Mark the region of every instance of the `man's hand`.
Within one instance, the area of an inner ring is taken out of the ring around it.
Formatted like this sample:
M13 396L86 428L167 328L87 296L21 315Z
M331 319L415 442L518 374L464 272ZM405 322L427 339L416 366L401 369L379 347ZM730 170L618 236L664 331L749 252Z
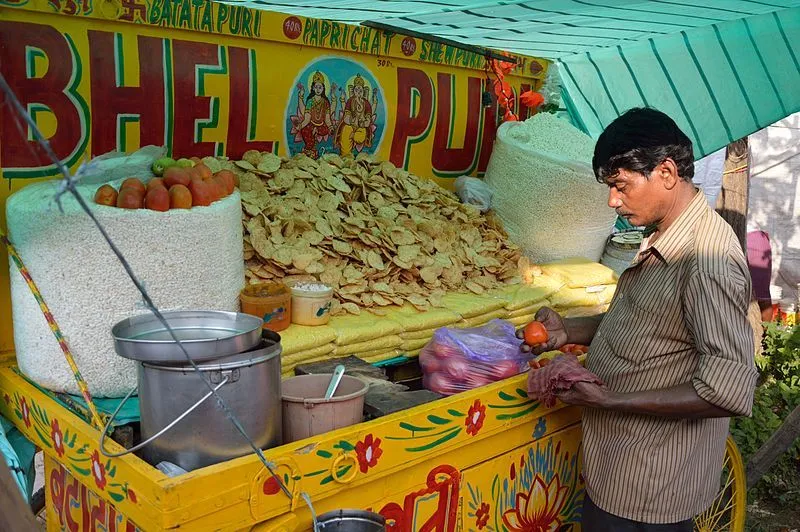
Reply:
M601 386L594 383L578 382L573 385L570 389L557 394L558 399L567 404L571 405L595 408L608 408L612 402L611 400L614 392L610 391L606 386Z
M543 307L535 314L535 320L541 322L547 330L549 339L546 343L535 346L530 346L523 343L520 349L525 352L530 352L536 355L549 351L558 349L567 343L568 337L564 321L558 313L547 307ZM524 335L524 328L517 331L516 335L518 339L523 339Z

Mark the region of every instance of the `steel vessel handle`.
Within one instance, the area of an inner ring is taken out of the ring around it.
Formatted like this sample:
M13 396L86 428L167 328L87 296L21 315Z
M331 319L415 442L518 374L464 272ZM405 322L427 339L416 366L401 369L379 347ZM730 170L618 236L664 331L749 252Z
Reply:
M207 392L204 396L193 405L165 427L151 437L135 446L120 453L111 453L107 452L104 445L107 432L113 421L123 406L138 388L133 389L125 396L109 419L102 431L99 443L99 447L102 454L107 457L112 458L120 457L137 451L158 438L168 431L199 406L229 381L230 377L230 373L228 373L219 384L214 387L212 391Z

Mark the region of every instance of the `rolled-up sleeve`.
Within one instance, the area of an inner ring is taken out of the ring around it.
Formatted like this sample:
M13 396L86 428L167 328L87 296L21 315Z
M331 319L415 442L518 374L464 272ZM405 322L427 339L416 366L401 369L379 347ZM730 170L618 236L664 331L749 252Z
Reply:
M698 395L706 401L735 415L749 416L752 410L753 396L758 375L754 363L754 337L752 328L747 316L749 300L749 285L747 274L726 276L697 271L691 275L684 294L685 318L695 341L699 359L692 383Z

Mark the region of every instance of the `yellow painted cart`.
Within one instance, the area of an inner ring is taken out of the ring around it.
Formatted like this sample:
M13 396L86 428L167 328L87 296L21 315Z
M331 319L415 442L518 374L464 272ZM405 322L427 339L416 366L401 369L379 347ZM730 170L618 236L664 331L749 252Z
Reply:
M482 104L487 80L484 55L420 38L394 34L390 31L267 12L205 0L0 0L0 69L47 137L57 155L73 168L84 158L113 150L132 151L149 144L164 145L179 156L227 155L234 158L251 149L281 154L372 153L450 187L452 176L483 173L501 114L496 106ZM0 343L0 411L45 453L47 530L309 530L313 518L301 495L308 494L317 513L342 508L370 509L385 516L394 531L496 530L579 530L582 499L579 409L558 406L550 410L527 398L523 376L265 452L294 497L289 500L255 455L247 456L170 478L134 455L108 459L99 452L100 432L21 376L14 364L6 258L0 255L0 308L3 318ZM6 107L0 110L0 168L12 186L0 190L0 206L9 194L34 179L54 177L55 169L22 137L8 134L17 124ZM733 447L720 499L723 518L741 530L744 517L743 470ZM357 78L368 90L373 118L357 131L338 120ZM548 61L518 56L516 69L506 78L515 94L541 86ZM321 122L310 131L297 108L315 80L322 79L330 98L318 111ZM726 529L711 516L705 523L708 530ZM107 443L112 453L124 450L115 443Z

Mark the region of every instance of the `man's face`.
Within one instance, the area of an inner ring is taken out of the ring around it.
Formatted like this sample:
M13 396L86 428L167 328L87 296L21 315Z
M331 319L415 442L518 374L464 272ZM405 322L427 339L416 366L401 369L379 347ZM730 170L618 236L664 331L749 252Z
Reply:
M618 215L624 218L634 226L646 226L657 223L664 217L669 204L671 191L661 177L660 178L658 167L649 177L623 169L616 175L608 179L609 193L608 205L616 211Z

